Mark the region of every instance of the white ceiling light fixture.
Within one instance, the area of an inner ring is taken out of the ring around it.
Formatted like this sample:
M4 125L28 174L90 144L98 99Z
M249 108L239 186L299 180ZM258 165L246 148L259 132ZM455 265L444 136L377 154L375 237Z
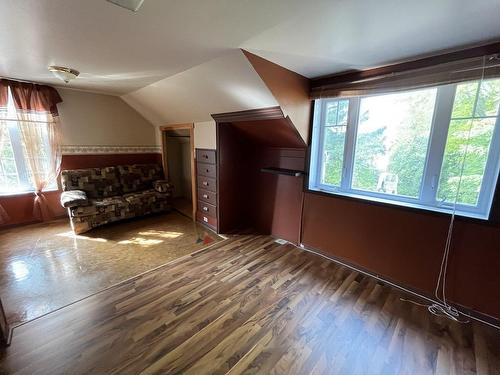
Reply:
M125 8L134 12L138 11L138 10L142 5L144 1L145 0L107 0L107 1L119 6Z
M49 66L48 69L51 72L58 78L67 83L74 79L80 74L77 70L70 68L58 66Z

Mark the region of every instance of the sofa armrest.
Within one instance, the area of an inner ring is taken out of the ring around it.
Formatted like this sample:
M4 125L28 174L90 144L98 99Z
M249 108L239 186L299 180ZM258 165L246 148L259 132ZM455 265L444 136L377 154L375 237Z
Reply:
M66 191L62 192L60 200L62 206L66 208L68 208L80 206L84 206L88 204L88 200L87 196L85 192L80 190L69 190L71 191Z
M157 180L153 182L153 186L156 191L162 193L171 193L173 186L168 180Z

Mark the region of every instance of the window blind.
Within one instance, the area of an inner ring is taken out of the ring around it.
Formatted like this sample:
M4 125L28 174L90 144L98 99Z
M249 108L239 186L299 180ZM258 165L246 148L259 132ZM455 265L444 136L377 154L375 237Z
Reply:
M482 76L486 79L500 77L500 42L488 46L462 51L364 71L351 72L312 80L310 95L312 99L342 97L351 97L410 90L475 80L479 80Z

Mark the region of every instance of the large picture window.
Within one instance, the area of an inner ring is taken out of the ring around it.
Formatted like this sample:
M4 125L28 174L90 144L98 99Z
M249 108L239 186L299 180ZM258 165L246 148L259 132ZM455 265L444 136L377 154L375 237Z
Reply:
M462 215L481 218L488 218L499 170L500 132L498 123L500 98L500 79L488 79L407 91L365 96L316 100L313 132L309 188L322 191L409 206L447 212L452 210L456 200L456 211Z

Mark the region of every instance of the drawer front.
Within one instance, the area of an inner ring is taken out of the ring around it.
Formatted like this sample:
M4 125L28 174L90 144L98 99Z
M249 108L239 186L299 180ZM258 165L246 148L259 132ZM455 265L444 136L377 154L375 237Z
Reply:
M198 176L197 180L197 184L199 188L207 190L212 192L216 192L216 181L215 179L203 176Z
M198 175L203 176L214 178L216 178L216 165L214 164L207 164L197 162L197 171Z
M204 214L205 215L211 216L213 217L217 217L216 206L212 205L202 201L198 201L198 210Z
M206 202L212 205L216 205L217 203L216 193L206 190L202 189L198 189L198 199L204 202Z
M199 211L198 211L196 215L198 221L210 227L215 230L217 230L217 219L214 217L209 216L204 214Z
M197 162L202 163L211 164L215 164L216 162L216 152L215 150L197 149L196 150L196 154Z

